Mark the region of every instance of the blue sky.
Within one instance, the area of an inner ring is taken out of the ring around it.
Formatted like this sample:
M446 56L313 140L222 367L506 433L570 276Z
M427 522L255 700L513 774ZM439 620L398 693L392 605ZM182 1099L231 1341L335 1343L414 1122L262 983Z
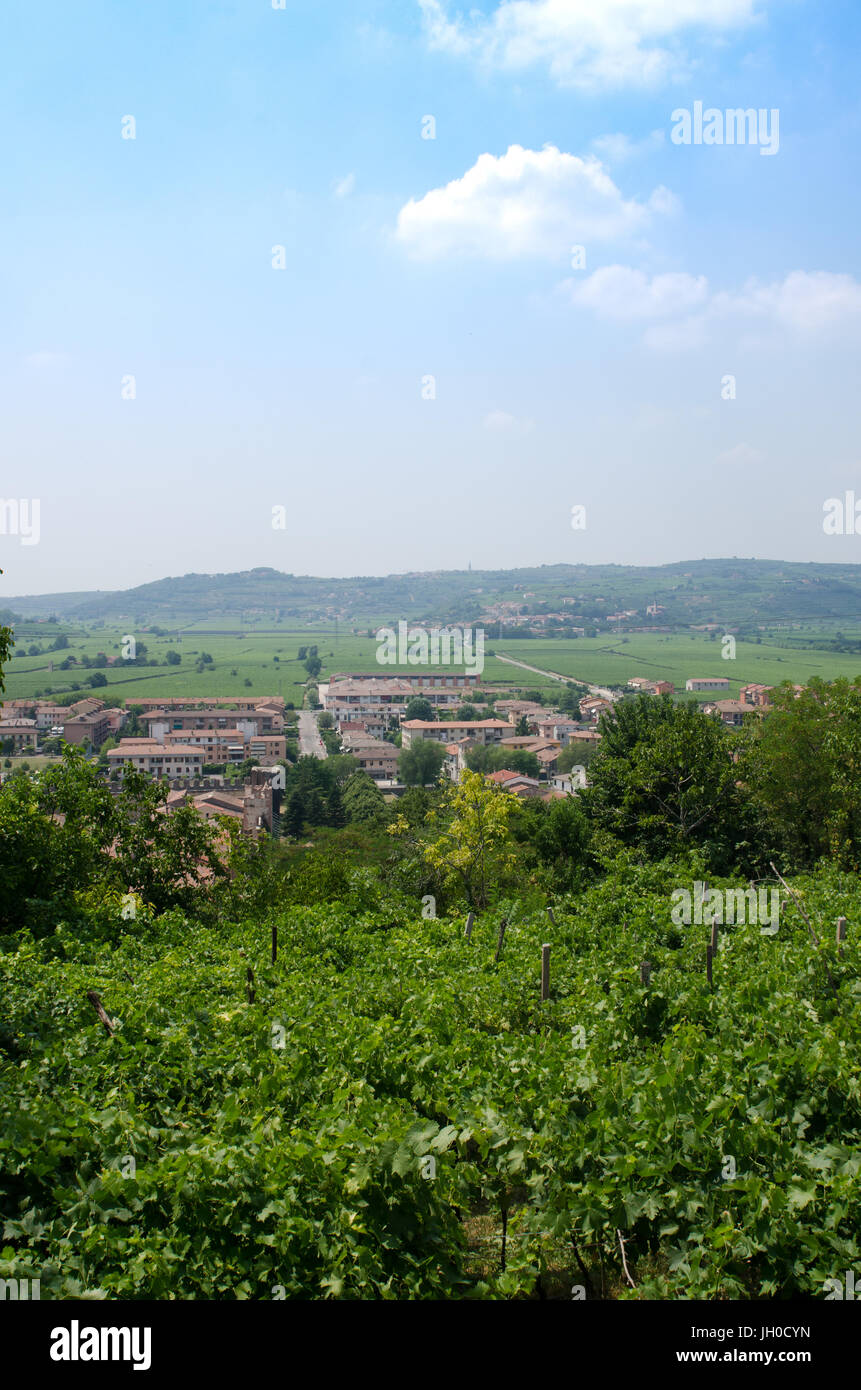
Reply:
M648 563L726 555L847 562L861 558L861 535L825 535L822 503L860 485L856 381L860 315L858 5L797 0L487 0L462 12L440 0L287 0L283 10L266 0L63 4L14 2L5 8L0 87L3 194L0 204L2 498L40 499L39 544L0 533L3 593L123 587L168 575L274 566L287 572L341 575L564 562ZM779 111L779 145L674 144L672 112L703 108ZM571 529L573 505L586 506L586 529ZM585 246L585 266L572 267L572 246ZM135 139L121 138L125 116L135 117ZM722 398L725 375L735 376L735 399ZM273 530L273 507L282 506L287 525Z

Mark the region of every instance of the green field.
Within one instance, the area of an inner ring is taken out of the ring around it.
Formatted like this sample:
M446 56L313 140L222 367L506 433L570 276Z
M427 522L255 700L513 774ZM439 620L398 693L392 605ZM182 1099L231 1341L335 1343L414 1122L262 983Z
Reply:
M711 640L708 634L631 634L608 640L606 636L568 640L544 640L504 641L493 645L495 651L584 683L623 685L633 676L670 680L682 691L688 677L728 676L733 696L741 685L757 682L773 686L787 680L803 684L816 675L828 680L861 675L861 656L787 647L764 637L761 644L737 641L735 660L722 659L720 639ZM490 658L486 670L492 680L500 670L509 681L517 669ZM527 672L521 672L524 681L532 681Z
M765 634L760 642L737 642L735 660L722 659L720 637L702 633L600 635L594 638L485 641L484 687L553 687L554 681L499 660L499 653L583 683L624 686L634 675L671 680L681 692L689 676L729 676L732 695L746 682L774 685L786 680L805 684L814 675L828 680L861 675L861 655L824 650L810 643L829 641L829 634L820 629ZM133 635L148 648L146 655L163 663L169 649L181 653L181 665L148 667L124 664L103 669L109 686L99 688L103 698L133 703L136 697L197 696L279 695L300 706L307 674L298 659L299 647L316 644L323 663L321 681L336 672L415 673L416 667L378 666L376 639L326 628L260 628L218 632L209 623L159 637L140 629ZM54 626L18 624L16 653L7 665L6 699L69 692L75 684L86 692L91 671L84 668L57 669L65 657L119 656L128 626ZM69 638L69 648L36 656L25 655L30 645L46 646L62 630ZM212 655L213 664L198 672L194 665L203 651Z

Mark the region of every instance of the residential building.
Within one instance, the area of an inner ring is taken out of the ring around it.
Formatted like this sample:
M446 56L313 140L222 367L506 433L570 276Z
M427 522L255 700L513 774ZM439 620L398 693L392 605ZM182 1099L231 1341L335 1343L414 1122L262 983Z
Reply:
M206 754L207 763L241 762L248 758L255 758L270 764L286 758L286 738L282 735L247 736L245 732L238 728L217 729L206 728L166 732L161 741L166 747L184 744L201 748Z
M486 776L486 781L498 786L505 791L524 797L536 797L541 795L542 789L540 784L537 780L509 769L503 769Z
M547 708L538 702L510 699L512 700L496 700L494 707L497 714L509 720L509 722L516 725L522 715L528 715L546 716L548 712Z
M399 751L397 747L384 741L375 741L362 743L350 748L350 753L357 761L361 770L367 773L376 781L396 781Z
M153 739L121 739L117 747L107 753L109 767L120 769L121 775L128 762L136 769L154 776L169 778L195 776L200 774L207 759L203 749L185 744L162 745Z
M433 739L446 744L465 737L481 744L496 743L500 742L503 736L511 731L511 724L506 720L494 719L471 721L435 721L409 720L402 723L402 746L407 749L415 738Z
M774 687L761 684L749 684L740 688L739 695L740 701L749 706L764 707L771 705L770 693Z
M35 719L19 718L5 718L0 721L0 747L11 744L13 753L17 754L26 749L30 749L35 752L38 748L38 733Z
M602 713L612 708L611 704L608 700L598 697L593 697L589 696L582 699L579 704L579 708L582 718L597 722Z
M93 712L79 714L72 718L66 718L63 724L63 737L66 743L81 746L90 746L97 750L112 732L108 711L103 708Z
M706 704L703 708L705 713L712 714L717 714L724 724L735 727L740 727L743 723L745 715L751 713L751 706L742 701L728 699Z
M320 699L324 709L331 713L336 721L355 719L362 720L375 716L386 721L384 726L389 727L393 717L402 717L411 699L420 696L425 699L435 708L446 710L456 708L464 699L463 677L439 677L439 684L417 684L408 678L400 677L355 677L334 679L319 687Z
M62 728L66 712L64 708L53 704L36 704L34 712L36 725L40 732L48 732L53 729Z
M643 693L659 695L665 693L674 693L675 687L673 683L668 681L653 681L644 677L633 677L627 682L628 686Z
M543 772L549 776L556 773L558 765L558 758L560 750L558 745L549 746L536 750L535 755Z
M387 719L381 714L365 714L361 719L339 718L336 725L339 734L344 734L348 732L367 735L376 738L380 738L387 728Z
M105 709L105 701L92 697L85 697L68 706L67 709L68 714L75 717L94 713Z
M538 721L537 729L539 735L565 746L569 740L571 734L581 729L581 724L575 720L566 719L558 717Z
M433 690L449 690L464 691L478 687L480 679L478 674L452 672L433 668L422 668L421 671L405 673L399 672L397 676L388 679L409 685L412 694L420 693L424 694ZM336 673L331 676L328 683L330 688L335 683L377 681L383 679L374 673Z
M252 712L233 710L181 711L160 709L146 712L140 716L140 722L148 727L150 737L163 741L167 733L186 733L209 730L238 733L246 742L249 738L282 733L284 725L283 717L279 712L266 709L258 709Z
M245 697L169 697L136 699L132 702L142 707L143 713L161 710L184 712L222 710L230 712L252 713L258 709L284 712L284 696Z

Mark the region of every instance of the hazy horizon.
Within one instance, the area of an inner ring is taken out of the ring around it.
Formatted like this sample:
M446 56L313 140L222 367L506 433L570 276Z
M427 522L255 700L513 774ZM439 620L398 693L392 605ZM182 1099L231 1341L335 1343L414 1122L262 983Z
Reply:
M562 565L581 564L588 568L599 568L614 565L621 569L659 569L685 564L720 563L813 564L820 565L832 563L836 566L846 565L847 561L797 561L778 556L687 556L678 559L659 562L652 564L625 563L610 561L603 562L541 561L535 564L486 566L480 569L474 565L471 570L458 566L378 572L369 570L347 574L316 574L311 572L275 571L285 578L343 582L351 580L382 579L440 574L495 574L533 570L537 568L551 569ZM0 606L13 603L17 598L22 600L57 595L72 595L76 593L95 593L113 594L125 592L142 586L134 585L116 585L77 590L45 589L11 595L0 591ZM276 569L268 566L253 566L246 570L197 571L187 570L180 573L162 575L142 583L176 582L192 576L228 576L251 573L255 569Z

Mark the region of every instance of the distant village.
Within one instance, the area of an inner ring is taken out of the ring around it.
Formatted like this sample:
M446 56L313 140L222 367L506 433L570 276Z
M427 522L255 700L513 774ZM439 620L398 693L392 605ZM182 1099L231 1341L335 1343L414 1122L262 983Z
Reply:
M297 713L281 697L182 697L139 699L131 712L94 697L84 697L67 707L25 699L6 700L0 708L0 747L7 761L73 744L95 759L106 742L111 744L99 760L108 781L118 789L127 768L169 782L167 809L190 802L206 817L226 816L237 821L248 836L279 835L281 795L288 758L288 733L295 738ZM328 750L349 754L385 795L397 796L405 790L398 773L400 753L419 740L432 740L443 749L442 770L453 783L460 781L472 750L493 745L502 754L528 753L535 776L504 766L486 774L489 781L519 796L549 800L574 794L587 783L588 756L600 743L599 719L624 693L611 690L566 700L567 712L533 699L481 694L479 675L429 671L393 676L341 672L319 686L315 717L329 733ZM729 691L728 677L689 677L685 691L707 696L700 707L729 726L740 726L746 714L769 707L771 687L754 683L741 688L738 699L718 698ZM657 696L676 693L673 683L632 677L627 691ZM433 718L406 718L409 706L419 696L429 707ZM560 769L560 754L573 746L578 752L564 760L565 770ZM328 749L317 739L314 755L325 757ZM491 700L487 718L476 706ZM223 775L227 769L240 769L241 777ZM465 719L462 706L476 702ZM122 732L133 717L132 734Z

